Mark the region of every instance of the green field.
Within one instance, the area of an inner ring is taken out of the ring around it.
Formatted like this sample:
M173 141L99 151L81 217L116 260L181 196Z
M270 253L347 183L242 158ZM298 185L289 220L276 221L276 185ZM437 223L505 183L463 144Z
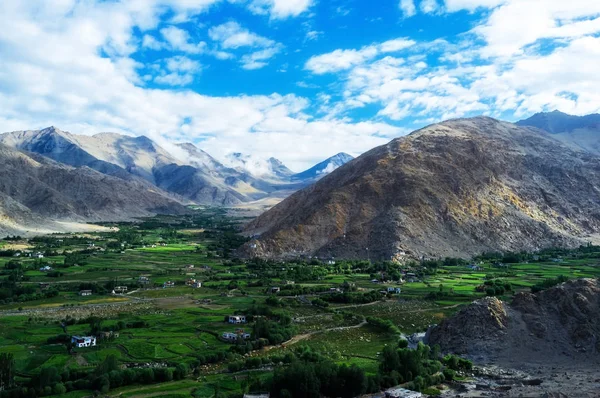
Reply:
M81 235L63 234L15 242L26 249L19 257L10 254L0 258L0 353L13 354L15 380L26 386L37 384L41 374L52 367L64 380L52 383L69 386L70 391L55 396L77 397L90 395L94 388L77 388L64 374L92 374L112 357L122 366L137 370L149 367L174 369L179 364L188 364L189 371L182 380L111 387L110 396L186 396L213 397L216 389L228 394L240 393L245 385L239 375L228 372L228 367L251 356L269 361L272 355L283 355L306 346L338 364L358 365L368 376L377 374L381 351L399 340L397 332L379 330L365 322L371 317L389 320L403 334L422 332L472 301L488 294L490 286L503 286L497 295L507 300L517 292L527 291L544 280L561 276L568 278L596 278L600 276L600 249L559 250L523 256L522 260L500 265L501 259L479 259L467 262L408 263L402 264L339 261L336 265L317 262L243 262L232 257L233 250L245 240L234 233L235 227L244 220L229 218L221 209L201 209L195 215L177 218L164 216L118 225L118 232ZM246 342L229 343L218 337L223 333L243 329L255 339L255 321L240 326L225 323L225 317L234 314L253 314L269 320L272 328L280 323L290 339L286 342L274 337L266 338L269 347L257 348ZM96 347L72 348L64 339L74 335L111 333L99 341ZM267 380L272 374L273 363L262 370L252 370ZM390 287L401 287L401 293L392 295L378 293ZM116 286L127 286L127 294L111 294ZM201 280L202 288L186 286L189 279ZM28 257L27 252L45 252L44 259ZM79 290L92 290L92 296L79 296ZM282 288L279 293L269 294L268 289L274 286ZM51 266L52 272L40 272L41 266ZM8 242L0 241L2 250L9 247ZM174 282L176 286L164 288L165 282ZM479 270L468 268L476 262ZM385 282L373 283L374 277Z

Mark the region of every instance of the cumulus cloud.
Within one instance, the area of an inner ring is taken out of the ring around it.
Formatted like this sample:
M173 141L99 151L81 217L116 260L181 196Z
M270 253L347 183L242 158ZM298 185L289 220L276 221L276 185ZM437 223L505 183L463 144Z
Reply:
M32 2L0 2L0 87L0 130L5 131L45 127L55 125L71 132L89 134L106 131L149 136L160 141L197 141L201 147L219 158L232 151L249 152L261 157L275 156L295 168L301 169L323 159L332 150L359 153L402 133L402 129L379 122L353 123L347 120L323 120L310 118L306 113L311 105L309 101L295 95L282 95L275 93L267 95L207 96L186 89L170 90L144 87L139 78L140 65L131 56L142 47L144 40L134 36L134 27L153 32L159 27L160 14L171 10L177 14L188 15L204 11L215 2L149 1L141 2L55 2L52 7ZM160 61L155 70L145 71L165 85L182 85L202 71L202 64L187 54L177 54ZM173 34L168 42L160 33L161 41L178 48L199 44L188 36ZM243 47L250 49L248 65L270 58L261 47ZM147 38L146 45L153 42Z
M403 13L404 17L411 17L415 15L416 13L416 8L414 0L400 0L399 7Z
M323 74L347 70L355 66L360 65L374 58L382 53L394 52L402 50L416 44L413 40L402 38L398 38L378 44L369 45L357 50L353 49L337 49L332 52L311 57L305 64L305 69L317 74Z
M272 19L284 19L290 17L296 17L306 12L314 4L314 0L251 0L249 6L251 11L257 14L269 14Z
M249 70L260 69L268 64L268 60L272 58L279 53L283 49L283 45L272 40L254 33L243 27L238 23L234 21L229 22L216 26L210 28L208 33L210 38L218 43L221 49L226 50L237 50L243 48L259 49L245 54L241 57L242 68Z

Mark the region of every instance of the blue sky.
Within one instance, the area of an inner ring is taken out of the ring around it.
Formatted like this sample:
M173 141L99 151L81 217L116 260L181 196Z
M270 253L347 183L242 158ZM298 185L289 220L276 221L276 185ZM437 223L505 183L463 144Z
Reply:
M149 136L173 151L170 142L191 141L221 160L230 152L245 152L262 159L273 155L298 171L342 150L354 156L422 126L450 118L484 114L513 121L537 112L558 109L578 115L600 111L599 75L596 70L600 60L600 2L593 0L343 0L71 0L4 0L0 7L0 131L43 128L51 124L74 133L89 134L106 131Z

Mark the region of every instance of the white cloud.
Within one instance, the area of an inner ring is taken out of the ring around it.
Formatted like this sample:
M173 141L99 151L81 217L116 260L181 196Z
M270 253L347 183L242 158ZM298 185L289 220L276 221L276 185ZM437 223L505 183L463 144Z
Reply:
M398 38L381 43L380 48L380 52L384 53L388 53L395 52L405 49L412 46L416 44L416 42L412 40L405 38Z
M242 47L269 47L275 45L275 41L266 38L251 32L234 21L231 21L220 25L209 28L209 37L213 40L219 42L223 49L236 49Z
M311 30L306 33L306 40L312 41L313 40L318 40L322 35L323 37L324 32L315 30Z
M272 19L284 19L290 17L297 17L305 12L314 4L314 0L251 0L249 7L251 11L257 14L269 14Z
M305 64L305 69L317 74L322 74L343 71L362 64L376 57L382 53L396 52L412 46L416 43L410 39L402 38L398 38L378 44L369 45L357 50L353 49L337 49L332 52L311 57Z
M204 52L206 48L206 42L201 41L193 43L188 32L175 26L170 26L160 30L160 32L163 37L172 50L180 51L192 54L198 54Z
M72 132L89 134L104 131L110 131L149 136L158 140L200 141L199 145L219 158L232 151L250 152L262 157L276 156L294 168L301 169L325 158L333 151L345 151L356 154L387 141L389 137L401 134L402 130L384 123L310 119L305 113L311 105L307 100L294 95L246 95L221 97L202 95L189 90L151 89L138 83L139 65L131 57L143 44L143 40L133 36L133 27L140 27L149 32L158 27L160 13L169 12L166 1L94 2L90 0L63 6L56 2L46 8L45 3L23 2L0 2L0 86L0 131L39 128L55 125ZM200 63L192 57L180 54L162 61L149 77L146 71L144 78L157 78L163 84L183 85L202 70ZM170 1L177 14L193 15L200 2ZM261 48L253 48L248 62L260 62L269 56ZM169 45L195 45L193 40L171 40ZM204 1L205 6L215 3Z
M471 11L473 11L479 8L492 8L497 6L506 2L508 0L445 0L445 6L448 11L452 12L464 9Z
M416 8L414 0L400 0L399 7L403 13L404 17L411 17L415 15L416 13Z
M241 59L242 67L248 70L260 69L268 64L268 60L280 53L283 48L281 44L272 40L249 31L233 20L229 22L216 26L210 28L208 33L210 38L214 41L218 42L221 48L227 50L237 50L243 48L259 49L243 55ZM231 53L221 52L217 52L217 56L226 54L233 57Z
M436 0L421 0L420 4L420 8L422 12L427 14L432 13L438 10L438 4Z

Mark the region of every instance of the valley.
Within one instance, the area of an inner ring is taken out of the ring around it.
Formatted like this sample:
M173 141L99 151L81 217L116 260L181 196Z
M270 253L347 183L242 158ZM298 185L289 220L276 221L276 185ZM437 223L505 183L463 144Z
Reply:
M180 216L158 216L125 223L100 223L108 230L83 234L58 234L26 239L14 237L0 241L0 262L0 352L14 358L13 384L40 391L43 396L87 397L96 391L107 396L213 397L272 391L288 371L299 366L330 366L351 370L362 380L348 396L402 383L385 365L386 350L408 336L421 335L433 324L440 324L479 298L494 297L508 301L516 294L547 289L564 280L600 277L600 246L583 246L577 249L548 249L532 253L488 253L469 259L451 258L402 263L311 259L284 262L237 258L237 249L247 240L235 231L249 219L229 214L223 209L202 207ZM440 373L424 371L422 380L404 379L408 387L433 394L457 394L490 371L474 356L475 370L457 368L454 382L436 378ZM69 337L93 335L98 339L94 347L75 347ZM232 324L226 321L232 316L245 316L244 324ZM430 367L440 360L448 370L453 366L434 354ZM543 392L546 381L539 387L530 387L530 392Z

